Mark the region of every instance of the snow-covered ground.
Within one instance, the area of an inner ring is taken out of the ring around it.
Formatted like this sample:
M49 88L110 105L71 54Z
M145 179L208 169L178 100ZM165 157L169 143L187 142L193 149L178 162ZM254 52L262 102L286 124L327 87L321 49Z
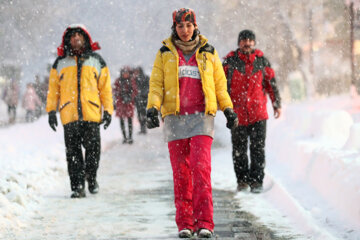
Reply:
M269 224L277 223L295 225L298 231L312 239L360 239L360 107L360 100L358 96L336 96L330 98L283 105L283 116L277 121L271 115L268 125L267 140L266 144L267 160L265 183L266 188L274 183L272 188L259 197L240 192L237 196L243 208L249 210ZM227 147L214 151L214 159L218 155L227 155L226 160L231 157L231 143L229 139L230 135L218 130L217 139ZM230 175L227 171L233 164L226 161L226 167L222 165L214 168L215 181L220 178L225 181ZM228 183L221 187L235 188L234 183Z
M107 131L102 130L102 160L99 171L99 180L101 191L97 196L90 195L85 199L73 200L69 198L70 192L66 166L62 127L55 133L48 127L47 117L44 116L34 123L18 123L12 126L0 128L0 239L106 239L120 237L139 237L142 233L154 231L160 237L169 236L169 232L175 232L176 228L173 216L174 206L165 202L155 203L144 198L141 207L146 210L143 227L139 228L138 223L128 220L130 215L141 218L134 205L137 199L126 199L127 192L140 192L144 189L155 189L168 188L171 180L171 172L166 145L161 136L161 129L151 130L147 136L135 136L135 142L133 146L122 145L118 119L114 118L110 127ZM254 194L243 192L237 194L235 201L239 201L241 208L257 216L259 220L283 236L301 236L293 239L360 239L360 126L360 100L346 96L337 96L326 99L309 101L300 103L284 104L282 117L276 121L272 117L268 122L266 179L264 184L267 191L261 194ZM230 134L226 128L224 115L219 112L216 118L216 130L212 156L213 160L212 173L213 188L235 191L236 183L232 164ZM121 201L128 201L129 209L117 209L116 204ZM6 116L5 107L0 105L2 116ZM138 172L145 169L149 171L141 177ZM137 122L134 131L138 131Z

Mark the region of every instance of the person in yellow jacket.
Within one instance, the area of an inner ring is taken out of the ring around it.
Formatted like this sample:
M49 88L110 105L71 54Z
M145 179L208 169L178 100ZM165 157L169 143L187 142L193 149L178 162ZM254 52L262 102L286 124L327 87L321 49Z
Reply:
M214 228L211 177L211 148L214 132L214 118L219 106L227 118L227 127L232 128L236 126L238 121L237 117L233 110L233 106L227 90L227 81L217 51L210 45L205 37L199 34L195 14L192 9L182 8L173 12L173 24L171 37L163 41L163 45L157 53L150 79L147 110L147 125L149 129L159 127L158 113L161 109L161 115L164 119L164 132L168 146L173 173L174 189L176 212L176 221L180 238L191 238L195 231L200 238L212 238Z
M100 55L93 51L100 49L98 42L93 42L89 33L83 24L72 24L65 31L62 38L62 43L58 48L58 57L55 61L50 72L49 81L46 110L49 116L49 125L56 132L57 121L56 112L59 109L61 121L64 127L64 131L67 161L72 193L71 198L81 198L86 196L85 191L85 179L88 183L88 189L90 193L94 194L98 192L99 188L96 178L99 164L101 147L100 142L100 123L104 122L104 130L110 125L113 111L113 101L112 96L111 81L108 67ZM85 159L82 153L82 145L85 149Z

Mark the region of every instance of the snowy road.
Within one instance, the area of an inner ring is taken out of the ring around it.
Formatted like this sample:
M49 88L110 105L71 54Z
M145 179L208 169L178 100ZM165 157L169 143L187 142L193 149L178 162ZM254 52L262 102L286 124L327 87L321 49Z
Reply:
M135 142L132 146L121 144L119 124L115 117L108 131L102 131L102 158L99 171L100 194L96 195L87 194L86 199L70 199L69 181L66 169L62 127L55 133L51 131L46 116L31 124L22 123L0 129L1 136L0 141L2 148L0 155L0 239L40 240L45 239L150 239L169 239L176 238L175 211L173 202L172 183L172 174L166 145L163 141L161 129L151 130L147 136L137 135L138 125L135 125ZM312 173L314 167L321 168L321 180L331 176L338 182L337 174L347 174L348 178L356 175L349 167L356 170L357 165L348 165L344 163L333 175L331 166L337 164L340 160L339 154L334 157L326 158L325 153L314 155L302 153L286 133L290 124L284 121L285 126L269 121L268 155L266 171L265 187L272 185L267 192L260 194L252 194L248 192L235 193L236 184L231 157L231 147L229 131L224 127L225 119L220 112L216 120L216 127L212 155L212 181L213 185L215 233L218 239L345 239L356 240L360 239L358 222L349 220L358 218L357 212L348 216L346 210L356 207L342 204L341 193L338 198L329 198L317 184L316 172ZM347 201L359 199L356 191L346 197ZM337 192L345 188L339 184L331 186ZM288 147L284 149L278 148L288 141ZM355 152L349 152L347 156L352 156ZM333 204L334 200L339 201L338 205ZM355 188L358 182L353 181ZM313 159L308 161L307 155ZM325 163L330 160L330 164Z
M21 232L14 233L16 239L118 239L147 236L168 237L170 233L176 233L176 227L170 219L173 218L172 200L170 194L162 194L163 191L167 191L170 187L171 172L168 171L168 161L166 156L154 155L149 146L154 149L154 144L149 144L152 139L144 137L132 146L109 142L105 148L110 148L103 153L99 176L100 193L96 195L87 194L87 199L69 199L69 183L65 172L59 176L51 192L44 193L42 202L34 215L30 217ZM142 151L146 151L150 154L144 155Z
M64 162L58 167L52 168L49 178L37 179L36 185L43 185L40 195L36 200L37 204L28 204L29 211L19 218L21 223L18 228L12 229L8 228L2 239L50 239L85 239L89 240L114 239L177 239L177 228L174 221L175 215L173 200L172 174L166 146L162 140L161 129L150 132L147 136L137 135L134 145L123 145L120 138L105 142L99 172L100 193L96 195L87 194L87 199L70 199L69 182ZM235 200L236 191L222 189L215 176L214 186L219 185L214 190L215 232L218 239L234 239L234 236L257 240L257 236L268 236L264 239L284 239L276 236L274 232L257 220L255 216L239 207L242 200ZM221 147L215 142L214 147L220 151ZM221 154L214 159L221 160ZM113 125L112 130L117 129Z

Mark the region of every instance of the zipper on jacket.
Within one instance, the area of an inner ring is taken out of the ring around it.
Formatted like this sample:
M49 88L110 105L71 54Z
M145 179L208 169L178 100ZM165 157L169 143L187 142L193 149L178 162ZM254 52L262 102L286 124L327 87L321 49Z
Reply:
M207 59L205 51L203 54L203 60L204 58L203 63L203 69L205 72L206 68L206 63Z
M83 119L82 109L81 100L81 71L83 62L79 56L76 56L77 62L77 77L78 99L78 115L79 119L77 120L82 121Z
M249 110L248 112L249 106L248 107L249 101L249 83L251 74L251 72L249 76L246 71L246 64L245 66L245 75L247 80L246 83L246 94L247 92L246 97L246 112L245 110L246 114L247 123L249 126L250 121L249 116Z
M206 54L204 51L203 56L203 71L201 71L201 68L199 63L196 57L196 60L198 67L200 75L201 85L202 85L202 89L204 97L205 111L205 115L207 112L209 116L210 115L210 111L206 112L208 106L207 101L207 93L204 86L204 82L203 79L205 79L204 74L205 74L206 66L207 56L206 58ZM199 48L196 53L197 54L199 50Z
M180 112L180 91L179 74L179 60L180 58L178 53L175 47L175 51L171 53L175 54L174 55L176 60L176 66L177 64L176 70L177 86L177 90L175 102L176 109L175 110L175 115L178 115L179 117ZM178 102L179 104L177 104Z

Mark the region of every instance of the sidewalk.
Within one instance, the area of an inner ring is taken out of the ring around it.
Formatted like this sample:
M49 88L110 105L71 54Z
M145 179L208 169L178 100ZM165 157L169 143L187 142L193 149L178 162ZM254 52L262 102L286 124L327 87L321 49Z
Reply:
M108 183L117 181L121 184L122 192L126 193L126 200L119 196L119 190L111 189L107 185L103 191L113 200L118 197L116 203L120 212L116 228L123 231L127 231L127 234L119 234L114 239L179 239L177 236L177 228L175 222L175 210L173 194L172 172L167 152L166 144L160 141L155 141L150 137L143 137L140 142L138 140L135 145L128 145L116 144L109 149L104 157L104 164L108 165L112 161L116 161L116 165L111 168L103 166L104 172L100 172L102 180ZM215 231L214 239L242 239L246 240L267 239L282 239L276 238L271 230L257 222L255 217L250 213L240 210L240 207L234 197L237 192L226 191L218 189L213 189L214 215ZM121 159L109 159L121 154ZM146 155L142 154L144 150L149 153Z
M157 129L145 136L136 134L134 145L123 145L121 139L104 143L98 178L100 189L99 194L92 195L87 192L87 197L83 199L69 199L70 193L68 176L65 168L56 170L58 175L41 181L52 181L51 189L43 192L38 207L31 216L26 219L18 231L9 231L5 233L5 239L30 240L51 240L56 239L67 240L106 240L129 239L178 239L177 235L178 231L175 222L175 211L173 195L172 173L166 145L161 139L161 129ZM239 205L239 199L235 200L235 192L218 189L213 189L215 233L214 239L277 239L272 231L258 223L256 219L252 214L242 211Z

